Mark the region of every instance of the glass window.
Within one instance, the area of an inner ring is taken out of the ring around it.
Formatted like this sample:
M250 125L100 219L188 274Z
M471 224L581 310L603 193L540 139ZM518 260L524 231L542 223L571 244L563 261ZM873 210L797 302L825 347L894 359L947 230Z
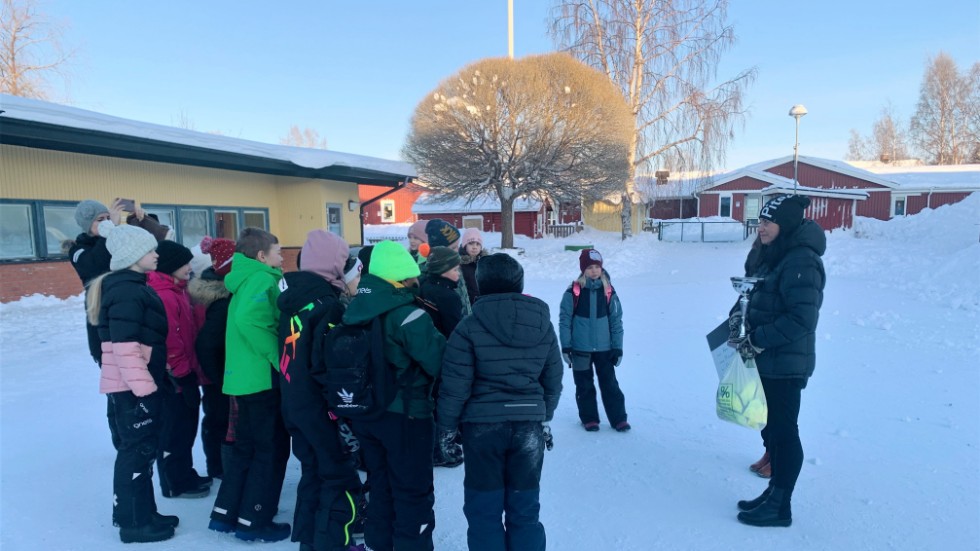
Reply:
M340 205L334 204L327 204L327 228L330 232L343 237L342 228L342 210Z
M75 206L57 206L45 205L42 207L46 240L46 252L48 256L67 254L67 248L62 249L64 244L73 240L81 231L74 218Z
M901 198L896 198L894 202L894 206L893 213L894 216L905 216L905 209L906 201L904 197Z
M30 205L6 204L0 204L0 259L28 258L36 256L32 230L33 224Z
M215 237L220 238L225 238L237 241L239 232L238 225L238 215L237 211L215 210L214 215L214 219Z
M396 221L395 202L394 200L381 200L381 222L386 223L393 223Z
M204 209L194 209L184 208L180 210L180 227L181 241L183 245L189 248L199 244L204 237L209 235L208 220L208 211Z
M244 211L244 217L245 227L254 227L267 230L266 215L264 211Z
M144 208L145 213L149 215L154 215L159 223L173 229L177 227L174 222L174 212L172 209L156 208Z
M726 217L731 217L731 206L732 200L731 196L724 196L720 198L719 216Z

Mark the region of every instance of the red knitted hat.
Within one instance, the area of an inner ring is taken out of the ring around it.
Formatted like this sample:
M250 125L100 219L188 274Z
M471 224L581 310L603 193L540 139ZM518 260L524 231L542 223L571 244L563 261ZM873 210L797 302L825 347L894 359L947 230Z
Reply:
M596 249L583 249L580 254L579 263L580 261L580 269L583 273L590 265L598 265L602 268L603 260L601 255Z
M234 241L224 238L213 238L206 236L202 241L200 245L202 252L210 255L212 262L212 266L218 276L225 276L230 272L232 264L231 261L235 251L236 245Z

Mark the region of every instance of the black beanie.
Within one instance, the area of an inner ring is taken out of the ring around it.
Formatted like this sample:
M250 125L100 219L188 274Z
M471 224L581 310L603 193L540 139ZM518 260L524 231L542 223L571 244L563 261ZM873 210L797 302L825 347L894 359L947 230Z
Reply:
M362 265L362 273L369 273L369 269L371 254L375 245L367 245L360 248L357 252L357 258L361 261Z
M424 264L426 272L433 275L440 275L461 264L461 258L459 253L454 250L444 246L437 246L431 248L425 264Z
M780 226L781 229L791 230L802 224L804 211L810 203L809 197L798 195L786 195L777 197L767 202L760 212L759 218L768 220Z
M157 251L159 257L156 271L162 273L170 275L191 261L193 254L187 247L173 241L166 240L158 242Z
M496 253L482 258L477 262L476 277L480 296L497 293L523 293L523 268L519 262L505 253Z

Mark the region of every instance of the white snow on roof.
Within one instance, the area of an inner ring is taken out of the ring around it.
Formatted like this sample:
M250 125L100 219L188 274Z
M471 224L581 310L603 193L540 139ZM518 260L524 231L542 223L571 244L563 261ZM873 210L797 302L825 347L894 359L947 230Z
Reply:
M887 165L868 167L872 171L885 176L896 183L899 190L904 191L952 190L973 191L980 191L980 164L963 164L965 165L915 166L891 166Z
M498 197L485 196L474 199L455 198L448 200L443 200L438 196L431 193L422 193L412 206L412 213L418 214L465 213L488 212L499 212L501 208ZM520 198L514 201L514 212L536 212L541 209L542 201L535 199Z
M837 189L817 188L802 186L797 186L794 191L792 180L787 180L788 183L776 184L763 189L760 193L764 196L779 193L789 194L796 193L807 196L824 197L847 199L866 200L869 196L868 192L860 190L848 189Z
M660 199L693 198L695 193L710 183L709 177L693 176L684 176L669 178L665 184L658 185L655 176L637 176L635 180L635 191L643 202L648 202Z
M872 172L854 166L842 161L833 160L807 156L798 156L798 163L806 164L847 175L891 188L895 187L895 182L888 178L882 177ZM786 156L780 158L764 161L745 167L746 169L762 171L793 161L794 156Z
M369 170L405 177L413 177L417 175L415 168L409 163L334 151L264 143L167 126L130 120L67 106L4 94L0 94L0 122L4 118L24 120L148 139L244 155L290 162L303 168L320 169L331 167L345 167Z

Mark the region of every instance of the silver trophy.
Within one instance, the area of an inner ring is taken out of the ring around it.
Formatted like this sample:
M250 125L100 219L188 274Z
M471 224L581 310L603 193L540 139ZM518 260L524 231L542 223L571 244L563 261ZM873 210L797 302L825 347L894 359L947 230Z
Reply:
M765 278L757 277L730 277L733 287L740 295L739 301L741 313L741 322L739 332L739 339L746 338L746 322L749 300L749 296L754 289Z

